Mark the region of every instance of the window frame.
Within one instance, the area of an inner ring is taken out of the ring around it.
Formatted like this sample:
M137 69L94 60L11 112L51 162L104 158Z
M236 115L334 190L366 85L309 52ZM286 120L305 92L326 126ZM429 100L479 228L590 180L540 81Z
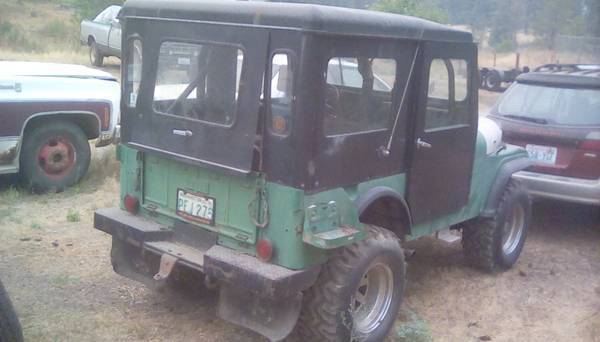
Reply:
M455 122L448 125L439 125L428 128L427 125L429 116L427 108L430 100L447 102L447 115L450 115L457 111L462 111L457 108L466 106L466 113L468 114L468 107L472 97L471 86L472 71L468 59L457 57L444 57L438 56L428 61L427 74L427 91L425 95L425 111L423 121L423 131L426 133L430 133L466 127L471 125L471 119L468 115L463 118L462 122ZM429 83L431 79L431 67L436 60L440 60L444 63L446 71L448 72L448 99L444 99L435 97L430 97L429 87ZM466 83L466 89L467 91L465 97L459 101L456 100L456 74L452 60L464 61L467 70Z
M295 119L296 96L297 82L297 73L299 65L297 55L295 51L287 48L280 48L272 51L269 55L269 62L268 67L265 73L266 82L263 82L264 86L263 95L265 102L267 122L267 130L272 135L280 137L289 137L293 129L293 123ZM277 54L286 54L288 58L288 66L291 66L293 71L292 76L293 78L291 84L292 88L291 91L292 97L290 105L290 114L289 127L284 134L275 131L271 123L273 119L272 106L272 93L271 95L273 75L272 71L273 67L273 60Z
M149 88L152 90L148 94L151 104L152 114L162 116L178 119L194 123L198 123L209 126L230 129L236 124L238 116L239 100L239 96L242 83L247 67L247 59L243 56L242 61L242 66L240 76L240 81L236 90L238 95L238 97L235 102L235 107L233 113L232 112L233 119L230 124L225 124L198 119L191 118L181 115L160 112L155 108L154 103L155 93L159 68L160 50L165 42L198 45L206 45L219 46L234 47L242 52L242 56L246 55L246 50L242 44L236 43L220 42L205 40L195 40L183 39L163 38L157 46L159 51L155 55L156 69L154 74L153 83Z

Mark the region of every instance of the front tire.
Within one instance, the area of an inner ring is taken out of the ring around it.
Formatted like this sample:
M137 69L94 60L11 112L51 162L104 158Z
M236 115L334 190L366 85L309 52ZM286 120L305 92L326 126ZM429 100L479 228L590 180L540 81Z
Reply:
M5 289L2 283L0 281L0 342L19 342L23 341L22 331L21 326L18 319L11 302Z
M481 218L464 224L462 234L463 251L470 265L485 271L492 272L498 269L508 269L515 264L523 248L531 218L531 201L526 191L517 180L510 180L504 192L494 217L490 218Z
M90 161L90 148L87 137L80 127L68 121L58 121L39 125L26 132L21 158L21 173L26 186L32 190L41 192L51 190L62 191L67 187L75 184L84 176L88 169Z
M334 252L324 266L316 283L304 295L303 308L295 331L301 341L381 341L385 338L395 321L402 302L405 282L405 266L404 255L398 239L393 233L382 228L369 226L368 231L368 238L356 244L344 247Z

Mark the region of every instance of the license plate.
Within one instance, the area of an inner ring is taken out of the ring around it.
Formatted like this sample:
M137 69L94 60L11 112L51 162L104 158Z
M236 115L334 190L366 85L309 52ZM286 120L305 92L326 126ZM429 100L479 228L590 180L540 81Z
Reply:
M529 144L525 146L530 158L534 160L549 164L555 164L557 155L557 148L548 146L532 145Z
M180 189L178 189L177 196L177 202L176 213L180 216L190 220L205 224L214 225L215 221L215 206L216 202L214 198L206 196L202 194L192 192Z

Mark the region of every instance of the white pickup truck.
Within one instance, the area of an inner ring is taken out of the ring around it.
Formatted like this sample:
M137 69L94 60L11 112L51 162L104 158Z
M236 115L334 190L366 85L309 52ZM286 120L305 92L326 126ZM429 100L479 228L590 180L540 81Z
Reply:
M90 61L93 66L102 66L104 57L114 56L120 58L121 56L121 28L118 17L121 7L117 5L113 5L108 7L92 20L85 20L81 22L80 38L82 45L88 45L90 49Z

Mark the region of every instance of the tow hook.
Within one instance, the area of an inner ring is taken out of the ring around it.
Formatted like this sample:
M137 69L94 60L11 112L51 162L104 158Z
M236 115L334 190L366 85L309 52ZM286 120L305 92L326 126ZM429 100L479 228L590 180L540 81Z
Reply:
M158 281L162 281L167 279L171 273L178 259L175 257L171 255L164 253L161 257L159 271L158 273L153 276L154 280Z

